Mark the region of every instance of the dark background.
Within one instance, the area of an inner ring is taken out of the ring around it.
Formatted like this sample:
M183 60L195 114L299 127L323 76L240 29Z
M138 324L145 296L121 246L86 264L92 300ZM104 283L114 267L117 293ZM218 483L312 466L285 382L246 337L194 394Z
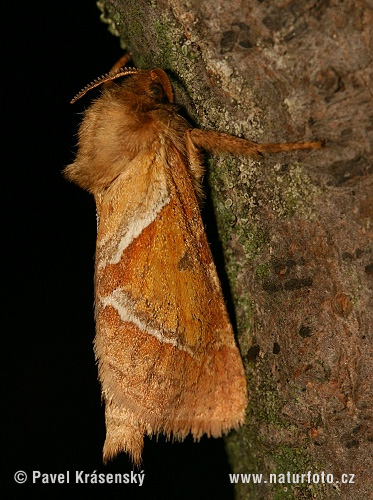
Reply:
M81 87L108 70L122 53L119 42L99 20L100 13L93 0L69 0L61 4L17 2L2 13L4 38L2 42L3 74L2 106L4 121L2 129L3 146L2 183L2 240L3 327L1 331L3 367L2 383L3 421L1 488L5 498L57 498L98 496L104 498L230 498L233 494L228 482L228 469L222 440L204 439L197 445L190 440L175 444L146 440L143 466L145 481L143 487L124 485L33 485L30 480L21 486L13 481L15 471L23 470L31 477L33 469L46 473L60 473L70 469L73 484L75 470L87 472L130 472L132 467L123 454L106 466L102 465L101 452L105 436L104 415L92 346L94 334L93 311L93 266L96 226L94 201L89 195L63 180L61 170L73 160L79 116L89 102L89 97L72 106L68 102Z

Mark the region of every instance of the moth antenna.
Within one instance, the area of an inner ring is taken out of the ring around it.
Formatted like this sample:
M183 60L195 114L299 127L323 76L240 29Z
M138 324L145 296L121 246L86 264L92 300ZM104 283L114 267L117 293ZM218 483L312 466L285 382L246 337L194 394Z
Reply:
M115 73L109 72L94 80L83 88L79 93L75 95L73 99L70 101L70 105L74 103L82 97L90 90L97 87L102 84L106 82L111 81L126 75L133 74L144 71L136 68L122 68L124 67L118 69Z

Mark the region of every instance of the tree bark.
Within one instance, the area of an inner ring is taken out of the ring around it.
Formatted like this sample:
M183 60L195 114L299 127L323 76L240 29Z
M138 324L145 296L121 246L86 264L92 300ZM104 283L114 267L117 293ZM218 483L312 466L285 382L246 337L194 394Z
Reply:
M218 130L259 142L289 142L325 138L326 149L271 155L259 161L235 157L209 158L207 178L208 200L212 201L224 262L219 257L219 245L213 245L248 377L250 399L246 427L226 439L232 471L246 473L332 473L334 484L273 484L251 485L237 484L237 498L349 498L362 499L369 496L369 405L372 392L368 390L372 315L371 300L373 267L372 250L372 145L373 113L372 100L373 9L370 1L358 0L261 1L185 0L105 0L99 3L105 21L131 52L137 68L162 67L172 78L176 100L198 127ZM341 473L355 474L355 484L341 484ZM213 230L208 238L214 243Z

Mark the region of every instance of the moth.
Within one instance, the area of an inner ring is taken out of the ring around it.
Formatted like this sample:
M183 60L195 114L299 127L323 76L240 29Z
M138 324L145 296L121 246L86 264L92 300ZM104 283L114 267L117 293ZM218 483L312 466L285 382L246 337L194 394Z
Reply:
M107 461L123 451L129 454L134 464L140 464L145 436L164 434L169 438L182 440L190 433L196 441L203 435L218 437L244 423L247 403L247 388L245 374L200 214L201 184L204 171L200 158L201 148L211 152L255 156L264 153L322 147L320 142L277 144L259 144L218 132L193 128L179 113L174 103L170 81L163 69L145 70L124 67L129 58L126 54L110 72L83 89L74 100L93 88L103 84L102 95L86 110L79 132L78 150L75 161L64 170L66 178L93 194L96 203L98 224L95 263L95 310L96 332L94 347L105 406L106 438L103 449L103 460ZM122 83L113 82L123 76Z

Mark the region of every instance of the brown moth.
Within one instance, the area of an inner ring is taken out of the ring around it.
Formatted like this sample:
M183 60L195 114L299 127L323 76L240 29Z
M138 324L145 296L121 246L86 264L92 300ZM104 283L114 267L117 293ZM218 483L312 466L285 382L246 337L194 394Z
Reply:
M169 79L162 69L146 70L117 68L129 59L126 55L109 74L94 82L77 95L77 99L90 89L106 82L102 94L85 113L79 132L79 148L75 161L64 170L66 177L94 195L97 207L98 227L95 266L95 312L96 326L95 351L105 407L107 432L103 452L104 462L123 451L127 452L135 464L140 464L145 435L165 435L181 441L190 433L196 441L203 435L218 437L244 423L247 395L245 373L200 215L201 179L204 171L199 158L200 147L210 151L255 156L262 153L321 147L321 142L278 144L259 144L218 132L195 129L176 111ZM112 80L123 76L122 84L111 84Z

